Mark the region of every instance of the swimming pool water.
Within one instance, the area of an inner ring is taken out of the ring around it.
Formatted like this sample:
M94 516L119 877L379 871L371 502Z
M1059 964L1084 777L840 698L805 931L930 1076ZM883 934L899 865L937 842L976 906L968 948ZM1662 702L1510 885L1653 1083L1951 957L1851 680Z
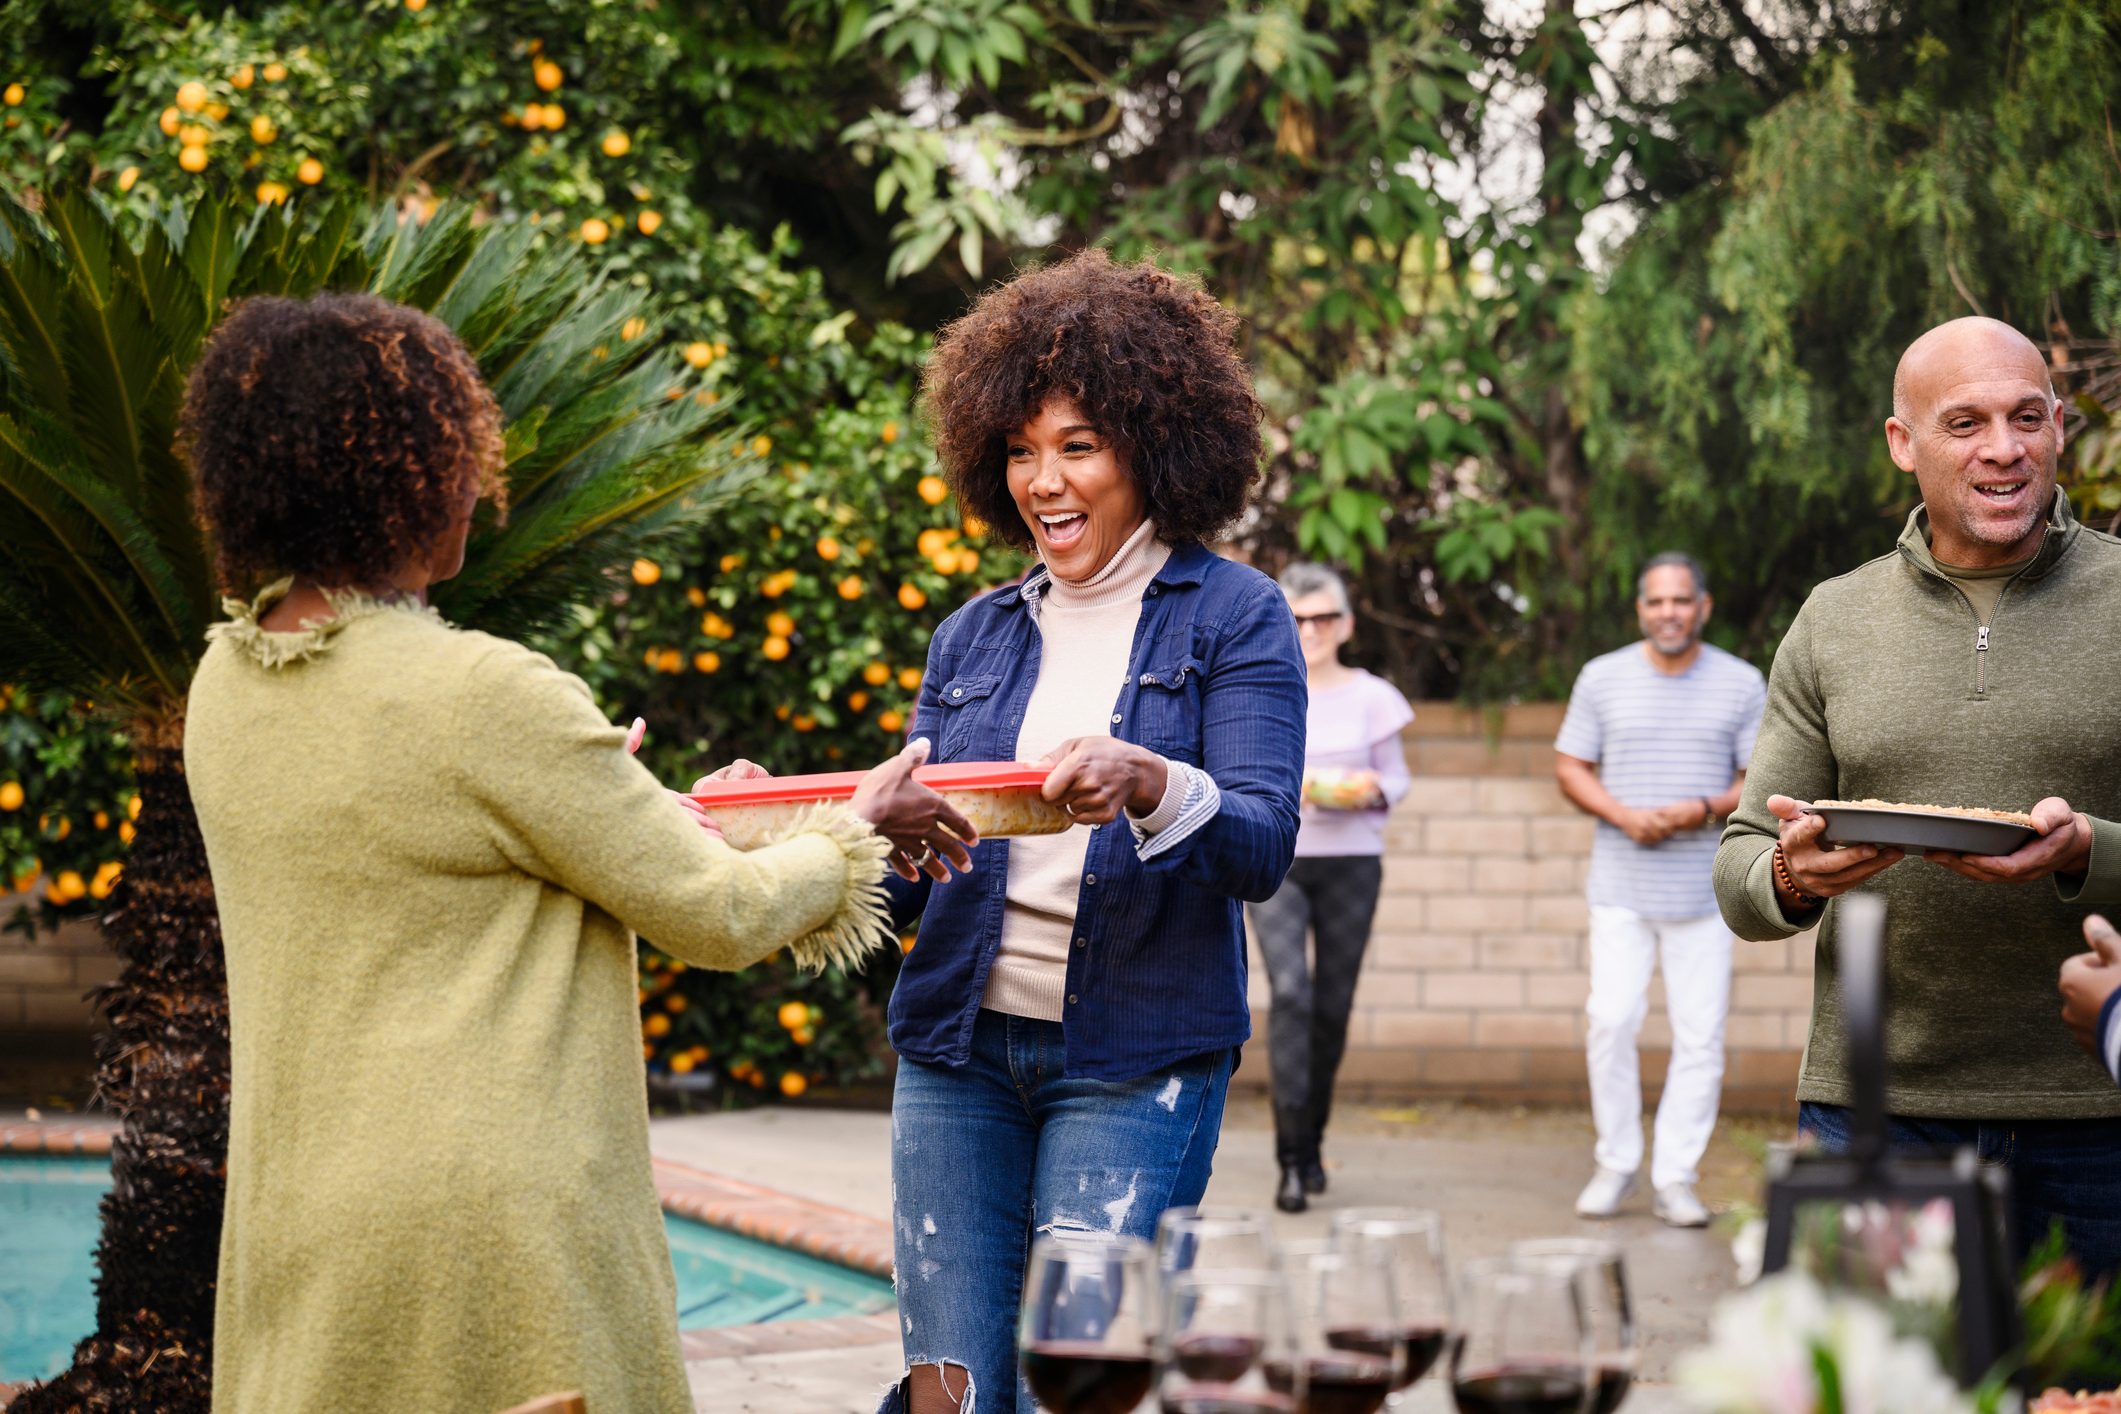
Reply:
M41 1379L62 1371L74 1345L94 1324L92 1251L99 1231L98 1203L111 1182L105 1159L0 1156L0 1382ZM677 1284L680 1327L697 1328L871 1313L889 1308L893 1299L888 1281L667 1214L665 1220Z

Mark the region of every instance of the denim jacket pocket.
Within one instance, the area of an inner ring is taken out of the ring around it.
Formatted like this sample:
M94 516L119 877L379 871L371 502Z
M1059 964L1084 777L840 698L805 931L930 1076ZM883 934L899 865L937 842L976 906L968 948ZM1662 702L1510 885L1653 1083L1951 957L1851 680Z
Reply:
M1202 764L1202 721L1200 695L1206 665L1196 656L1187 655L1144 670L1137 676L1135 697L1136 731L1129 736L1162 755L1194 765Z
M937 761L964 759L973 734L986 715L981 706L991 699L1003 681L1001 674L977 674L957 677L946 683L938 693L942 722L938 737Z

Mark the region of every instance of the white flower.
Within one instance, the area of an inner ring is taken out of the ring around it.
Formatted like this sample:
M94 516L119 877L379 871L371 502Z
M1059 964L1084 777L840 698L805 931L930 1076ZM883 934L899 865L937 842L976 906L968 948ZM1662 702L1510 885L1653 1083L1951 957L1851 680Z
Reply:
M1750 1286L1761 1278L1764 1263L1767 1225L1763 1218L1753 1218L1744 1223L1732 1242L1732 1255L1737 1268L1737 1284L1742 1287Z

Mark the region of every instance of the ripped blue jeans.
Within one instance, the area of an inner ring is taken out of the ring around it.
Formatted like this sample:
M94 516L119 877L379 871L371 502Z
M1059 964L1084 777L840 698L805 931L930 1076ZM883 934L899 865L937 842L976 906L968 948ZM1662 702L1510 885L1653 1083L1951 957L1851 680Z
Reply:
M1035 1414L1036 1406L1017 1369L1016 1326L1030 1243L1036 1234L1055 1228L1113 1232L1153 1239L1157 1219L1167 1207L1198 1203L1207 1185L1235 1051L1213 1051L1125 1084L1065 1077L1061 1025L982 1009L976 1020L969 1061L960 1068L901 1060L892 1107L896 1285L906 1365L940 1364L952 1394L969 1385L960 1414ZM903 1388L887 1391L878 1414L905 1414Z

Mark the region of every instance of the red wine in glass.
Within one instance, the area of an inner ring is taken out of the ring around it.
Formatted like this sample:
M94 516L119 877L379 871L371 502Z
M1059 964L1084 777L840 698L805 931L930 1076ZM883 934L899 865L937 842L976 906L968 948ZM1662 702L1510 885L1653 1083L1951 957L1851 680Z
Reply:
M1347 1356L1316 1356L1305 1361L1305 1390L1298 1403L1299 1414L1376 1414L1393 1390L1392 1369L1389 1359L1369 1359L1352 1353ZM1283 1395L1294 1393L1293 1368L1285 1362L1269 1362L1265 1371L1270 1387Z
M1036 1343L1021 1352L1022 1370L1040 1406L1054 1414L1128 1414L1147 1396L1154 1378L1154 1365L1148 1355L1130 1353L1094 1342L1059 1341Z
M1180 1335L1173 1341L1172 1355L1182 1374L1189 1380L1207 1383L1235 1383L1254 1365L1264 1348L1264 1341L1257 1336L1197 1332Z
M1632 1370L1626 1365L1603 1363L1596 1368L1593 1414L1614 1414L1625 1398L1631 1386Z
M1583 1370L1573 1367L1523 1364L1460 1373L1454 1381L1453 1394L1459 1414L1581 1414L1587 1391Z
M1398 1387L1404 1389L1419 1380L1441 1357L1446 1347L1448 1332L1442 1328L1431 1326L1415 1326L1402 1331L1404 1366Z

